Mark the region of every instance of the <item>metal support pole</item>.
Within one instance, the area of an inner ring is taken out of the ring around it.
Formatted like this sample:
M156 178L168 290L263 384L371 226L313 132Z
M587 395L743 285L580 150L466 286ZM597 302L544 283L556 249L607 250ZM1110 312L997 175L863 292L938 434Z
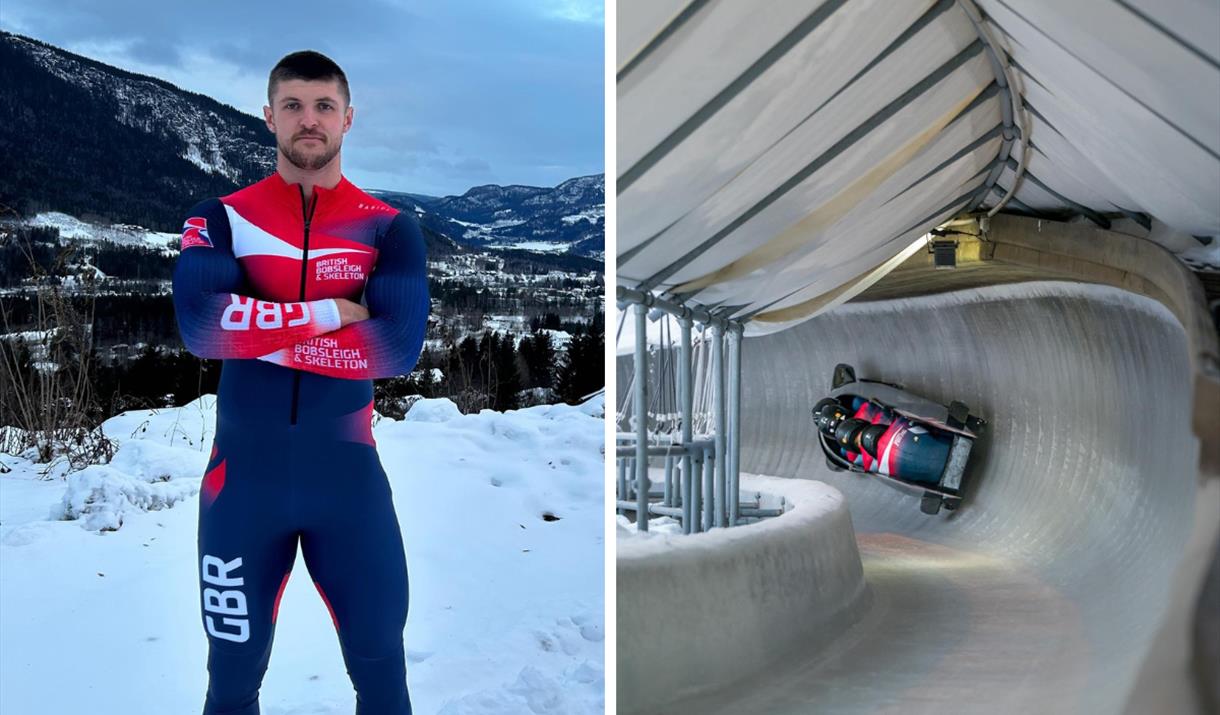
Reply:
M735 526L740 512L740 440L741 418L741 350L742 332L739 326L732 326L729 331L729 367L728 374L729 382L728 397L729 445L728 449L729 463L727 467L729 478L729 526Z
M689 445L664 445L650 444L646 450L648 457L658 457L677 456L692 451L696 452L702 449L711 447L714 443L709 440L694 441ZM615 448L616 457L628 459L632 464L636 455L636 446L633 444L625 446L619 446Z
M678 377L680 397L681 427L681 443L688 446L692 439L693 402L692 371L692 320L688 317L679 317L680 335L680 350L678 366ZM696 513L688 503L692 494L692 468L694 461L691 454L687 453L683 456L681 473L684 516L684 533L691 533L691 521Z
M774 508L770 509L756 508L750 507L752 508L743 508L741 516L754 517L775 517L783 515L784 510Z
M647 371L647 337L646 333L647 307L640 302L633 306L635 314L635 341L634 352L635 388L634 392L636 425L636 448L637 530L644 532L648 531L648 494L649 490L647 449L648 445Z
M693 470L691 481L692 496L688 516L686 533L697 533L701 531L702 493L702 477L705 451L700 451L693 459Z
M714 324L711 329L712 357L711 376L713 380L713 413L716 465L715 474L715 526L722 527L727 526L727 489L726 478L727 474L726 443L725 375L726 369L724 350L724 329Z
M680 461L677 467L679 471L679 478L677 481L676 486L679 491L677 509L684 534L690 534L688 521L689 511L689 507L691 496L689 490L689 480L685 479L685 473L682 469L682 464Z
M717 460L715 456L715 448L713 446L705 450L703 464L703 485L704 489L703 510L703 530L710 529L714 524L714 515L713 511L714 501L714 471Z
M664 481L663 506L669 507L673 507L673 487L674 457L666 457L664 461Z
M620 457L617 461L617 496L618 500L624 500L628 499L627 479L627 459ZM617 513L621 514L624 512L620 509Z
M681 517L681 509L674 507L665 507L659 504L649 504L649 512L654 515L677 517ZM627 501L619 501L617 507L634 512L637 506L635 502Z

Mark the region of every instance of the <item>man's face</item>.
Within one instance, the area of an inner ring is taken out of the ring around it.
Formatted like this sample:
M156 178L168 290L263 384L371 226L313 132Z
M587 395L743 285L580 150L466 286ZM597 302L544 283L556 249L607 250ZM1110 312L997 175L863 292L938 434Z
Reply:
M298 168L304 170L318 170L330 163L340 151L344 134L351 126L354 110L345 104L338 81L283 80L276 85L271 106L263 107L267 126L275 133L279 152Z

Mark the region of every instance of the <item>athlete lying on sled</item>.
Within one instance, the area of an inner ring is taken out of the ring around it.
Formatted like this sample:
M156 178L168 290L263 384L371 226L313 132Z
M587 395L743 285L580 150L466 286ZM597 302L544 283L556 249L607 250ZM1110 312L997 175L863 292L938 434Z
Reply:
M961 504L966 464L972 447L985 422L970 414L966 405L955 401L946 407L909 393L894 385L865 379L857 380L852 366L841 364L836 366L831 395L819 401L813 408L813 418L823 450L832 469L874 474L892 483L923 490L921 509L926 514L937 514L942 505L950 511Z

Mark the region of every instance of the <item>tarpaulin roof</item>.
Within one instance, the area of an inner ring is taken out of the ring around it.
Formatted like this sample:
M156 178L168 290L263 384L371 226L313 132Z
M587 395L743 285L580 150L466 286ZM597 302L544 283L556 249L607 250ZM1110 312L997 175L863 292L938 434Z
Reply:
M620 0L617 17L617 235L619 283L671 294L735 318L794 313L898 256L932 228L964 212L994 207L1022 177L1003 209L1034 215L1084 217L1105 226L1114 218L1184 236L1220 236L1220 3L1207 0L920 0L792 0L759 4L728 0Z

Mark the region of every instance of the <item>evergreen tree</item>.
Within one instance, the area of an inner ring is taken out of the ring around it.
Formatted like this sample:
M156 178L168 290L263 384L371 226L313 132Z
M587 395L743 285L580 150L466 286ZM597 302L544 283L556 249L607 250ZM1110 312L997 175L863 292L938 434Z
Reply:
M534 317L531 321L531 330L536 331L542 329L548 329L557 330L561 328L561 322L558 314L551 312L547 312L539 316Z
M494 397L494 409L502 411L519 408L519 403L518 393L522 390L522 382L518 373L514 339L509 333L497 338L498 334L492 333L492 353L493 373L495 382Z
M560 399L569 404L576 404L584 397L596 391L604 386L604 337L600 334L576 334L571 340L560 372L557 389Z
M550 334L540 329L534 331L530 336L522 341L521 352L526 367L526 385L530 388L550 388L554 386L557 353Z

